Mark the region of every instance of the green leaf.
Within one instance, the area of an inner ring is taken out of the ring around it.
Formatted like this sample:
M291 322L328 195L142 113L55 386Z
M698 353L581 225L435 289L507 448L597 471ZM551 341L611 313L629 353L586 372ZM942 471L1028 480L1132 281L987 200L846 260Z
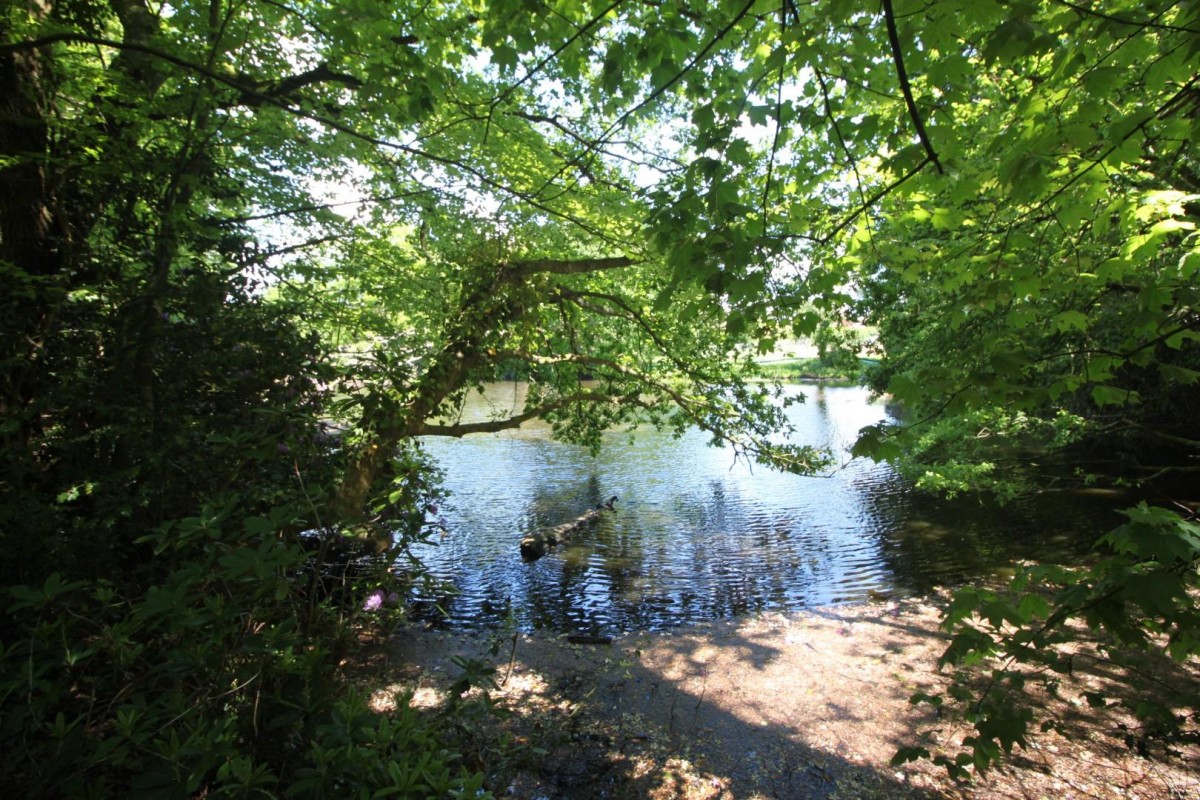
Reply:
M1095 385L1092 389L1092 400L1098 407L1117 406L1124 406L1135 401L1136 397L1133 392L1106 385Z
M978 664L995 651L996 641L992 636L972 627L967 627L962 629L955 635L939 660L939 666L944 664L969 666Z
M1087 330L1089 323L1088 317L1084 314L1078 311L1072 310L1068 310L1059 313L1052 319L1052 325L1058 330L1062 332L1066 332L1074 330L1079 331L1083 331Z
M767 126L774 113L774 109L772 106L752 104L747 107L747 115L752 125L761 126Z
M1018 616L1022 624L1026 624L1036 619L1044 619L1049 616L1050 608L1048 601L1043 597L1039 595L1029 594L1021 598L1018 607Z
M519 64L519 54L516 49L506 44L498 44L492 48L492 63L501 68L502 71L507 74L511 73Z
M851 454L855 457L864 457L879 461L884 461L899 455L901 451L883 427L878 425L873 425L862 428L857 439L851 449Z
M748 166L753 161L748 142L743 139L738 138L731 141L725 151L725 157L732 163L739 166Z
M650 77L652 87L656 90L662 89L678 76L681 71L677 65L669 61L664 61L654 68Z
M931 757L930 751L923 747L901 747L893 756L890 761L891 766L895 767L922 759L927 759Z
M1191 385L1200 380L1200 371L1167 363L1159 362L1155 365L1165 380L1182 385Z
M607 52L603 63L601 75L601 82L604 92L609 95L614 95L618 94L622 80L624 64L624 47L619 43L614 43Z
M988 38L982 53L985 60L990 63L1000 60L1007 61L1023 55L1030 51L1032 44L1036 37L1036 31L1030 23L1023 19L1013 18L1007 20L997 27Z
M1083 78L1085 88L1094 96L1104 96L1109 93L1114 85L1118 85L1127 77L1128 71L1122 67L1112 66L1106 67L1102 66L1088 71Z

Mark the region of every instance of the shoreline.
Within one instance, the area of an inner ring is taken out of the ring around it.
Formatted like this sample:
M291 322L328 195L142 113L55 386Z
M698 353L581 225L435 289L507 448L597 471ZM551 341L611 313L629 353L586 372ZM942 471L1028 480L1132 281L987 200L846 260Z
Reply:
M1018 798L1046 796L1173 798L1200 795L1200 753L1192 752L1172 763L1142 760L1104 734L1075 742L1055 732L1037 735L1007 763L967 785L954 784L928 760L893 768L889 762L895 751L929 730L933 742L958 743L971 729L939 719L929 706L912 706L907 699L915 692L938 692L947 678L936 667L948 638L938 627L943 598L929 597L838 605L789 613L703 622L671 630L618 635L608 644L570 644L565 637L505 632L470 634L403 627L379 646L383 659L365 672L376 712L394 711L397 693L412 692L411 706L428 712L443 707L463 659L494 664L496 685L489 699L511 712L504 719L478 724L478 752L496 754L494 743L505 736L514 755L477 761L498 796L569 800L606 797L699 800L718 798Z

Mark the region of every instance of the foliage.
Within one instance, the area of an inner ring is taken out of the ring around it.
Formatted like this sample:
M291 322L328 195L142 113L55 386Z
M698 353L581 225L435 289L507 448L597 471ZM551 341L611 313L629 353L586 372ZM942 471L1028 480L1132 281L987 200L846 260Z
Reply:
M305 563L304 551L276 540L277 519L250 516L237 527L227 512L209 510L201 517L181 520L145 537L145 544L174 566L138 596L127 583L113 580L67 581L55 571L41 587L14 586L8 613L26 621L0 655L5 670L3 731L10 741L4 767L8 787L38 796L93 797L163 797L279 795L295 796L372 795L378 790L397 797L424 797L475 792L482 778L467 774L429 721L418 718L405 701L391 718L369 712L361 698L345 693L334 671L351 631L336 625L327 608L315 617L289 580Z
M415 438L503 430L541 416L560 438L595 448L610 425L699 426L741 454L802 474L824 466L828 454L778 435L786 419L754 360L788 337L814 337L828 358L849 351L854 321L876 328L882 357L869 380L904 405L904 423L864 430L856 452L895 460L935 490L1016 492L1036 483L1030 452L1061 445L1066 458L1117 458L1136 482L1194 471L1199 317L1196 312L1200 11L1177 1L1001 2L718 0L703 3L337 2L162 3L16 0L0 16L0 451L2 567L14 603L4 619L4 726L17 742L11 767L30 790L66 793L92 779L112 791L270 791L309 772L294 793L331 791L327 776L395 792L466 791L471 782L410 716L362 725L361 705L332 678L346 619L338 607L289 579L302 569L295 535L308 528L367 537L392 555L424 531L441 498ZM1057 573L1063 605L1126 636L1146 622L1128 605L1073 606L1066 600L1113 580L1191 652L1193 568L1180 568L1168 596L1147 596L1147 546L1193 523L1145 512L1101 572ZM531 384L525 409L482 423L457 419L463 396L488 380L519 376ZM979 704L976 764L1020 740L1025 711ZM371 757L390 735L412 743L412 760L385 774ZM1049 652L1050 641L1032 637L1021 652ZM958 608L1002 602L977 592Z
M1133 478L1151 476L1195 449L1188 420L1197 358L1194 274L1195 258L1195 77L1186 60L1197 49L1195 15L1174 4L1096 9L1046 2L1028 7L981 38L984 46L954 53L928 68L930 78L952 68L974 70L979 78L929 88L940 99L930 136L942 119L987 132L977 138L939 141L946 174L919 174L885 200L877 222L852 244L846 257L862 264L862 311L877 323L887 356L871 383L905 402L913 422L983 414L972 433L954 424L940 433L912 430L927 440L914 455L954 472L956 463L987 459L997 441L995 419L1035 418L1058 423L1067 412L1081 435L1123 464ZM1018 29L1032 34L1022 46L1007 38ZM933 438L939 439L944 452L930 453ZM928 26L935 37L941 35L936 18Z
M925 72L932 97L928 136L945 169L920 171L882 200L875 220L857 231L839 260L858 265L861 294L848 302L877 327L885 357L869 380L904 404L903 424L866 430L855 451L893 459L921 486L944 493L989 492L1010 498L1050 481L1081 480L1106 472L1130 483L1157 481L1160 495L1174 491L1168 479L1190 473L1197 446L1192 422L1198 361L1196 295L1195 73L1187 63L1200 46L1196 14L1176 4L1090 6L1046 3L1027 5L1011 17L980 20L978 36L965 32L963 20L935 12L919 24ZM973 588L960 591L946 623L958 633L945 659L965 670L950 692L975 734L962 743L967 752L935 755L953 776L963 777L967 766L984 769L1025 739L1039 706L1021 692L1030 674L1067 668L1059 646L1079 638L1073 619L1111 636L1113 658L1119 647L1164 648L1179 659L1194 656L1196 564L1186 547L1163 563L1152 549L1167 541L1186 542L1192 523L1161 509L1133 513L1135 520L1101 541L1107 547L1124 542L1094 567L1072 571L1043 567L1021 574L1010 596ZM1144 699L1136 715L1158 720L1159 733L1174 736L1176 716L1194 714L1193 698ZM950 31L973 44L965 48L943 47L938 39ZM947 135L968 126L982 134L971 139ZM901 759L931 755L921 747L901 751Z
M62 339L48 340L45 357L62 380L35 399L39 416L55 422L38 433L31 455L38 465L21 473L23 493L5 503L3 562L6 579L0 727L10 742L3 768L8 789L29 795L178 797L261 793L326 796L342 785L418 798L478 787L439 738L436 725L405 711L393 719L379 718L346 691L336 667L354 641L355 615L323 598L308 576L322 569L295 539L333 480L328 442L318 417L324 398L319 386L329 375L316 340L295 330L290 309L265 307L235 284L220 292L220 278L198 275L167 307L151 422L123 372L95 355L120 346L105 328L121 307L111 296L74 299ZM409 513L438 499L428 471L414 458L398 463L399 480L388 499ZM395 522L401 547L421 534L420 522Z
M1045 480L1055 460L1051 453L1082 441L1088 420L1061 410L1052 418L996 407L984 407L929 420L898 441L894 439L881 444L867 436L858 443L859 450L871 447L892 447L899 453L895 457L898 468L918 489L948 497L966 493L985 493L1005 502L1036 489L1035 479ZM1075 482L1079 479L1072 471L1060 467L1058 475L1050 474L1050 478ZM1031 452L1044 463L1041 475L1028 467Z
M1193 595L1200 556L1200 525L1167 510L1143 505L1125 512L1129 520L1100 540L1106 554L1089 567L1069 568L1050 565L1026 566L1004 592L975 587L958 591L944 616L944 628L955 635L940 662L958 669L946 696L920 693L911 700L955 711L976 730L961 741L963 752L935 756L953 778L969 778L968 765L983 771L1017 745L1026 746L1030 733L1062 728L1065 720L1025 694L1026 685L1036 683L1056 697L1062 680L1074 671L1081 634L1074 626L1079 622L1098 637L1097 658L1115 670L1126 670L1140 682L1152 683L1153 677L1140 671L1131 653L1162 651L1180 663L1200 653L1199 620ZM1140 730L1125 730L1126 743L1145 755L1155 743L1169 745L1197 736L1195 724L1200 718L1200 694L1194 683L1163 684L1158 695L1128 687L1112 696L1102 691L1084 691L1082 699L1092 708L1121 705L1142 724ZM897 754L894 764L932 755L925 747L906 747ZM987 677L980 688L978 671Z

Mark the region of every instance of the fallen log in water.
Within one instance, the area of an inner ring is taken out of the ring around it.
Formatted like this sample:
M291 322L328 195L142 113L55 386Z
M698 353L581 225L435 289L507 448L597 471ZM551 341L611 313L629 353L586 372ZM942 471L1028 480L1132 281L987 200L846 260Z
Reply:
M604 503L588 511L571 521L530 535L523 538L520 543L520 552L525 560L532 561L544 556L549 548L558 544L574 533L595 523L600 520L604 510L613 511L613 503L618 499L614 496Z

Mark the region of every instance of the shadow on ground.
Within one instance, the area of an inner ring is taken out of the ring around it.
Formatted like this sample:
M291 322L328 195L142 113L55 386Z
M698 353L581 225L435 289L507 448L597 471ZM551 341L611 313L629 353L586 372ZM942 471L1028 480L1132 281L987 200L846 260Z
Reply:
M416 706L444 703L444 689L459 671L453 657L497 662L495 699L514 712L495 729L478 729L481 767L492 774L495 791L530 798L917 798L940 796L935 780L919 769L894 769L887 764L893 752L934 719L906 701L936 678L930 670L944 644L929 631L936 612L928 607L903 608L893 603L736 622L719 622L671 634L630 635L608 645L572 645L564 641L519 635L471 636L404 630L389 644L389 686L376 695L383 708L395 690L413 690ZM489 750L486 738L509 735L509 753Z
M949 782L944 771L925 761L892 768L891 755L924 733L930 749L954 753L972 730L907 702L912 693L941 691L948 679L935 668L947 641L939 630L937 605L913 599L713 623L672 632L623 636L609 644L590 645L509 632L475 636L408 628L394 634L366 667L377 711L393 708L399 694L411 693L411 705L433 711L446 706L448 687L461 676L464 660L497 665L489 699L510 712L503 718L454 716L469 768L484 770L496 795L533 799L649 798L653 800L708 800L712 798L922 800L926 798L1131 797L1159 800L1200 797L1200 748L1192 742L1166 758L1145 758L1122 740L1132 721L1117 707L1084 713L1083 692L1103 691L1111 698L1133 701L1157 684L1177 691L1200 681L1198 665L1140 662L1119 669L1091 657L1086 646L1077 654L1078 670L1050 694L1029 682L1033 703L1063 721L1061 728L1037 734L1003 766L967 785Z

